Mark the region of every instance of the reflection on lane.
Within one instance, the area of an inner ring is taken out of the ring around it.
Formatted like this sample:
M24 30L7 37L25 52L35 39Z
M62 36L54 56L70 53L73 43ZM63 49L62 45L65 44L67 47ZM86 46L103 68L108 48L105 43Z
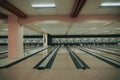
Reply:
M65 46L62 45L59 50L57 54L56 58L53 64L52 69L56 70L60 69L58 70L62 70L67 69L67 70L72 69L76 69L76 68L70 56L69 55L68 51L66 50Z
M52 51L54 47L51 47L47 49L29 58L11 67L12 68L26 68L24 69L28 68L32 68L41 60L51 51Z

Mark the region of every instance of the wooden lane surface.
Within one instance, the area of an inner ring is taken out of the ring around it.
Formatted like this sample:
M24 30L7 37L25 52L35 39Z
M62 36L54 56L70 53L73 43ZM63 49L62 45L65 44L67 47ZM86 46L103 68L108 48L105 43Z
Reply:
M94 52L95 52L95 53L109 58L113 59L117 61L120 61L120 56L112 55L108 53L103 52L91 49L87 49Z
M106 69L111 68L109 69L114 69L114 67L110 65L99 59L93 56L91 56L91 55L79 50L80 49L74 48L72 48L75 53L87 64L90 68L95 69ZM85 48L84 47L84 49L85 49ZM95 52L95 51L94 50L94 52Z
M116 50L120 51L120 48L113 47L109 47L105 46L104 47L100 46L98 47L96 48L98 48L110 50L114 50L112 51Z
M90 65L91 69L84 70L78 69L72 67L71 69L67 69L66 67L64 68L54 69L56 68L42 70L38 70L29 68L27 69L21 68L15 69L17 68L12 68L4 69L0 70L0 79L3 80L120 80L120 75L119 77L120 71L120 70L114 68L114 70L112 67L108 67L108 65L104 65L104 67L99 67L97 66L103 66L104 61L101 65L99 58L97 61L93 61L96 59L91 59L95 57L92 57L90 58L89 54L83 53L76 49L75 48L76 52L79 51L79 53L77 53L77 54L87 61L84 62L89 63ZM61 49L62 50L57 52L59 52L58 55L59 56L60 51L62 56L63 50ZM98 63L97 64L93 62L97 62L98 61ZM57 55L56 57L55 61L57 59ZM89 61L90 59L92 61L90 62ZM91 66L93 66L93 68L92 68ZM72 62L71 60L70 62ZM92 63L91 65L90 63ZM68 66L70 66L69 64Z
M108 64L96 58L95 60L95 57L91 56L90 55L85 53L86 52L79 51L78 49L74 48L71 49L74 50L75 54L76 52L77 54L83 61L89 65L90 69L87 69L87 74L89 74L90 79L95 80L119 80L120 78L119 73L120 75L120 70L115 68Z
M120 52L120 49L113 48L107 47L101 47L99 48L110 50Z
M109 52L113 53L118 54L120 55L120 52L111 50L100 48L98 48L98 49ZM119 55L119 57L120 57L120 56Z
M8 47L6 46L2 47L4 46L0 46L0 51L3 51L8 49Z
M57 55L53 63L52 68L53 69L76 69L76 68L73 61L72 60L67 50L64 46L61 46L61 47L58 51Z
M52 48L49 48L31 57L15 65L9 68L13 68L13 69L17 68L21 68L26 69L31 68L32 69L39 61L40 63L40 59L41 61L48 53L54 49L54 47L50 47Z

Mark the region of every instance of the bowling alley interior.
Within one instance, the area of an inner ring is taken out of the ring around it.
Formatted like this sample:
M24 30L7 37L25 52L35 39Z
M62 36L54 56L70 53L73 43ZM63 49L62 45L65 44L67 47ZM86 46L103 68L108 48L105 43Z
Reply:
M0 0L0 80L120 80L120 0Z

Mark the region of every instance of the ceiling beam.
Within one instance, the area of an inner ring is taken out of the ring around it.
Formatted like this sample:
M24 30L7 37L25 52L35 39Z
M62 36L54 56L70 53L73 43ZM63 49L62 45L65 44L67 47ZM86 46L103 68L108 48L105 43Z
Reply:
M27 18L27 15L23 12L17 8L9 2L5 0L0 0L0 7L1 7L7 10L17 16L21 18ZM21 6L22 6L22 5L21 4Z
M8 17L8 16L2 13L0 13L0 18L3 19L7 19Z
M87 0L75 0L74 5L72 10L71 15L72 18L76 18L79 14L85 4Z

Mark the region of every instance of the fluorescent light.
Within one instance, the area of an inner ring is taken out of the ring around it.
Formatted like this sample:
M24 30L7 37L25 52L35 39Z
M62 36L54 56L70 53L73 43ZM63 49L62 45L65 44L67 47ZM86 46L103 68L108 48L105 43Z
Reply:
M41 22L43 23L60 23L60 21L54 20L48 20L46 21Z
M1 29L7 31L9 30L7 29Z
M96 30L98 28L95 27L93 28L92 29L92 30Z
M102 3L100 6L120 6L120 2L104 2L106 3Z
M88 21L90 20L84 22L87 23L85 22L90 23L103 23L103 24L107 22L109 21L107 21L101 20L103 21L99 20L94 20Z
M102 31L105 33L110 32L108 31Z
M110 22L103 24L103 26L107 26L113 24L113 22Z
M120 28L116 28L116 30L120 30Z
M48 8L51 7L49 8L53 7L52 8L56 6L55 3L46 3L44 4L32 4L32 7L37 8Z

